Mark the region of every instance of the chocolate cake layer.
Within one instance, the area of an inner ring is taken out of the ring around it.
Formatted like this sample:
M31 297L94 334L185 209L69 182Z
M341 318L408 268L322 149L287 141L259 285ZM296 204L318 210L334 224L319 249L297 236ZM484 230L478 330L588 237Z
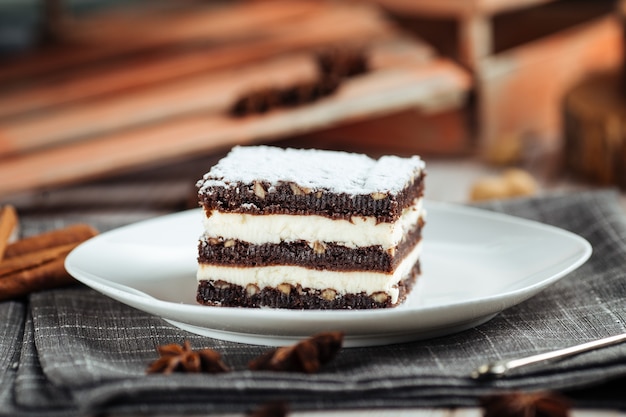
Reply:
M423 199L426 164L417 156L405 158L389 155L374 159L362 154L331 151L253 146L234 148L197 182L199 202L204 211L204 232L198 246L197 299L200 304L217 306L266 307L297 309L364 309L393 307L403 302L420 274L421 232L424 222Z
M419 223L407 234L394 251L384 250L378 246L374 246L351 248L337 244L316 242L312 244L302 241L257 245L236 240L211 237L203 237L199 243L198 252L198 263L207 264L243 266L296 265L320 270L357 271L355 270L389 272L394 270L398 265L420 240L423 222L420 218Z
M355 216L374 217L380 222L392 222L399 218L404 208L409 206L423 194L424 171L425 163L418 157L403 158L389 155L374 159L362 154L326 150L281 148L266 146L239 147L234 148L197 182L199 201L209 215L214 210L230 213L318 215L336 219L349 219Z
M407 278L399 283L400 294L397 303L393 304L389 295L381 292L369 295L364 293L339 295L332 289L317 290L288 285L281 285L276 288L259 288L253 285L245 287L231 284L221 281L215 281L201 280L198 285L197 300L200 304L212 306L235 307L267 307L293 309L367 309L388 308L402 303L410 292L420 274L420 265L417 261Z
M336 219L349 219L354 216L375 217L378 222L393 222L399 218L403 209L411 205L414 200L423 196L424 186L424 171L417 178L400 191L396 193L382 191L360 195L353 195L346 193L335 193L322 188L308 188L292 183L280 183L275 185L262 181L245 184L236 183L229 186L217 186L203 187L203 182L199 182L199 201L209 216L211 210L217 210L225 212L261 215L271 214L318 215Z

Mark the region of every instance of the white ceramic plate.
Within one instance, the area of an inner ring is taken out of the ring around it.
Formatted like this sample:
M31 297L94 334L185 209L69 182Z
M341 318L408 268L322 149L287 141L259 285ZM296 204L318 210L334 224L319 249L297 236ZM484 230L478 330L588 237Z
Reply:
M422 260L423 275L404 305L393 309L361 311L300 311L272 309L252 309L200 306L195 300L197 282L195 278L197 243L202 227L200 209L186 211L141 222L104 233L80 245L66 258L66 268L77 280L114 299L162 318L184 330L220 339L252 344L279 345L289 344L318 332L336 330L345 332L345 347L380 345L428 338L458 332L484 323L502 311L531 297L578 267L588 259L592 250L588 242L575 234L539 223L468 207L426 201L428 212Z

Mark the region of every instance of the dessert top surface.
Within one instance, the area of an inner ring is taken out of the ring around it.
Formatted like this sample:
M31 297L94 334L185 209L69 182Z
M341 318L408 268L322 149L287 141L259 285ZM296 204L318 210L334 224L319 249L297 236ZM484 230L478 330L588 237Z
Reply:
M323 189L334 193L359 194L366 194L374 192L386 192L393 193L401 191L409 181L421 173L425 164L418 156L407 158L395 156L384 156L378 159L374 159L362 154L326 150L282 148L267 146L237 146L232 149L229 154L218 162L198 183L201 193L210 187L225 187L234 186L238 183L250 184L259 181L273 185L281 183L293 183L312 189Z

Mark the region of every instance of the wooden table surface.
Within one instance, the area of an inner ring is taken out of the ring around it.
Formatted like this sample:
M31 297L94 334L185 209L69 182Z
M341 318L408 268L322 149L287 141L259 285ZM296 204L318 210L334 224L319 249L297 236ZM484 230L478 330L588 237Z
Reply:
M116 216L127 221L140 220L144 217L157 216L184 205L186 200L188 205L192 204L194 188L193 178L201 171L207 169L218 157L210 158L166 169L141 173L96 183L86 183L49 192L44 196L35 194L25 195L13 201L20 207L42 204L44 209L35 215L44 216L59 215L55 208L64 204L72 206L71 195L81 195L83 199L96 201L103 198L114 204L117 198L120 202L120 208ZM428 181L427 199L458 203L468 203L470 187L479 179L499 174L501 169L484 165L474 157L444 159L427 157ZM417 416L422 417L477 417L482 415L481 408L425 408L415 409L333 411L296 411L289 413L290 417L354 417L358 416L387 417ZM548 168L551 163L540 161L529 167L539 184L539 194L560 191L587 189L592 186L568 179ZM570 415L574 417L608 416L626 416L626 412L611 410L596 410L576 409ZM147 180L153 181L153 192L161 196L160 198L150 197L138 191L137 184ZM79 213L83 216L99 216L98 211L86 212ZM136 205L142 201L148 205L138 212Z
M119 201L119 210L113 217L117 216L131 222L164 214L170 211L190 207L193 203L194 179L216 161L219 155L170 167L92 183L84 183L43 193L28 193L11 200L21 210L25 210L31 218L67 215L71 217L77 213L87 219L91 216L97 217L102 215L102 207L90 211L81 207L98 206L98 201L106 200L109 207L105 210L117 210L114 202ZM443 158L426 158L428 174L428 185L426 197L431 200L459 203L468 203L472 184L479 179L500 174L503 169L485 165L475 158L471 157L441 159ZM420 417L477 417L482 415L481 408L423 408L425 409L361 410L296 411L289 413L291 417L354 417L358 416L389 417L415 416ZM539 195L557 191L566 191L587 189L593 186L570 179L558 172L549 161L541 160L527 167L539 182ZM626 416L626 412L614 410L598 410L576 409L570 415L574 417L609 416ZM152 195L137 192L137 182L152 181ZM65 215L59 207L71 207ZM626 211L626 198L623 193L622 200ZM138 205L149 203L138 210ZM30 205L32 212L26 210ZM72 200L72 196L81 200Z

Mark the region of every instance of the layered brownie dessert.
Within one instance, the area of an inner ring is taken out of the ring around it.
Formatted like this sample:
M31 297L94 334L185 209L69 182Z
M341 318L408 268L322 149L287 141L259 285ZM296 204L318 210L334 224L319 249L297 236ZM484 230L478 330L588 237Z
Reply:
M216 306L265 307L297 309L365 309L395 307L405 300L420 273L421 234L424 221L422 202L425 174L423 161L417 156L406 158L388 155L375 160L363 154L307 149L287 149L265 146L235 147L197 183L199 200L204 212L204 233L199 241L197 301L202 304Z

